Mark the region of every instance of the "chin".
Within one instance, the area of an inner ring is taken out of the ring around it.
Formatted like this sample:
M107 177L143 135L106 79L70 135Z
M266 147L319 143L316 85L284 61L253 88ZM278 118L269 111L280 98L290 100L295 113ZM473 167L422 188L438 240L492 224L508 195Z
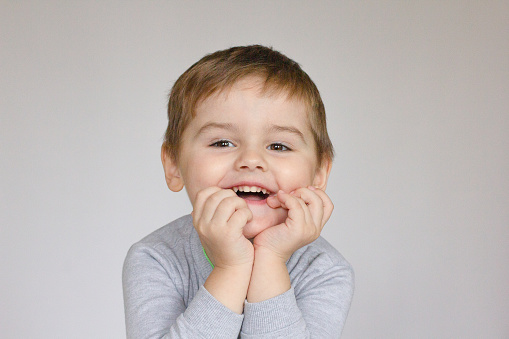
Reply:
M280 224L286 220L286 216L280 215L273 216L269 217L263 217L255 215L251 221L247 223L243 230L244 236L248 239L252 239L256 237L260 233L270 227Z
M272 225L262 224L254 220L245 225L243 232L244 236L248 239L252 239L254 238L260 233L269 227L273 226Z

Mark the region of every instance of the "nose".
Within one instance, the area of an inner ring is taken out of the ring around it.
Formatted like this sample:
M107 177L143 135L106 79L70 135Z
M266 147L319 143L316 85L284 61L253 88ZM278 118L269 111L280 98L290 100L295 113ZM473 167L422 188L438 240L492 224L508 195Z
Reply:
M262 151L259 151L251 149L240 150L240 151L236 160L236 164L235 165L238 170L248 170L252 171L258 169L263 171L267 171L267 163Z

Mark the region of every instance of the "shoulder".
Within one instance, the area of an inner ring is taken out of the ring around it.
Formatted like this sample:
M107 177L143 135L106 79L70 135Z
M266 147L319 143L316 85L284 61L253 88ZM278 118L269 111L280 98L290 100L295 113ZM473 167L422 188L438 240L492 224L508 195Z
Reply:
M182 255L192 250L192 246L194 238L194 228L192 225L192 219L190 215L186 215L169 223L153 232L131 246L126 257L126 263L139 260L143 258L147 258L154 259L160 263L168 261L173 258L179 260L180 257L186 258Z
M192 219L191 215L185 215L156 230L145 237L134 245L143 245L157 248L163 246L172 248L178 246L183 241L190 239L194 230L192 223Z

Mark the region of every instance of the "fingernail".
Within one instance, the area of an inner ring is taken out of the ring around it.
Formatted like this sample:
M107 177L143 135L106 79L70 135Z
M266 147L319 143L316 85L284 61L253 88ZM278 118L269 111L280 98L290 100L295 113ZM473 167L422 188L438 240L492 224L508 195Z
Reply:
M308 186L308 189L313 190L313 191L317 189L316 187L312 186Z

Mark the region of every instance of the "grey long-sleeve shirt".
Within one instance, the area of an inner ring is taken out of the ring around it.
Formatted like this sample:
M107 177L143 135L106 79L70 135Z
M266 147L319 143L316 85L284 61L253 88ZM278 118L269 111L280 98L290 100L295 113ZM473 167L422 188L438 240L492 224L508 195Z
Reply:
M125 260L123 271L123 282L127 337L132 338L242 338L338 338L344 325L353 295L353 271L349 263L322 237L295 252L287 263L292 288L288 291L268 300L257 303L245 303L243 315L239 315L227 308L214 298L203 286L212 269L203 253L199 238L192 224L191 216L187 215L172 222L149 235L131 247Z

